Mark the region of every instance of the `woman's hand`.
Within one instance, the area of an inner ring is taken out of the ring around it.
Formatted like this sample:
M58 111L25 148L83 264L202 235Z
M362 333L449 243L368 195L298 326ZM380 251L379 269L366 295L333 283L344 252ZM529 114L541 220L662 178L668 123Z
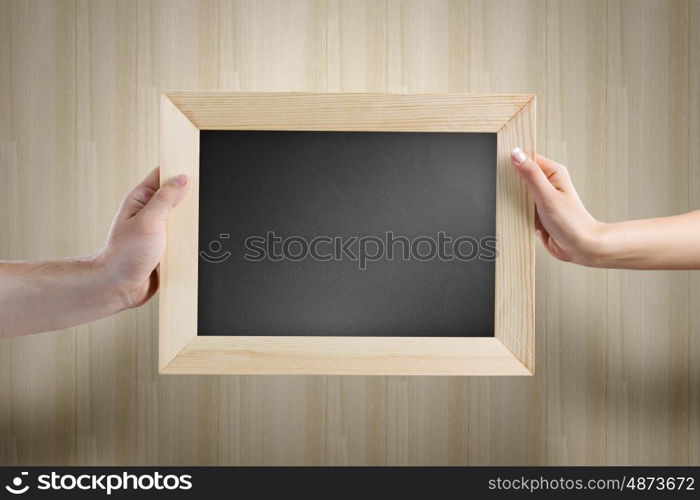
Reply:
M536 204L537 214L535 223L536 233L550 254L558 259L584 265L594 265L596 258L600 252L600 241L606 226L590 215L579 198L565 166L542 156L537 155L536 162L526 156L520 148L514 148L511 157L512 163L525 182Z
M540 155L534 161L526 156L519 147L512 151L511 160L535 201L537 213L535 224L537 234L550 254L559 259L587 266L632 269L700 269L700 210L675 216L610 223L600 222L590 215L582 203L574 187L566 167Z

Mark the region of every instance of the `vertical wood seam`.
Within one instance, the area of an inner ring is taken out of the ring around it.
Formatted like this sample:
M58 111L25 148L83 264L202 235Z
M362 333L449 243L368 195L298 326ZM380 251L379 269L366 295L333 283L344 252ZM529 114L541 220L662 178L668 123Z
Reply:
M543 357L545 361L543 365L545 371L544 378L543 400L544 410L544 463L539 463L536 465L546 465L548 462L548 404L547 404L549 396L548 389L548 380L549 376L546 361L549 355L548 348L548 337L549 333L548 322L544 320L543 325L543 331L544 340ZM545 25L545 72L544 99L541 99L542 103L542 111L540 115L544 121L543 125L544 131L544 149L547 151L549 133L548 124L548 89L546 83L549 77L548 66L548 51L549 47L548 32L548 25L547 21L549 10L549 4L545 2L545 11L544 15ZM533 342L535 351L537 348L537 314L535 308L534 317L534 321L535 329ZM549 292L545 286L545 316L549 305ZM545 283L549 283L549 273L550 265L545 265ZM533 288L536 288L537 276L533 274L534 283ZM535 125L534 134L537 139L537 125ZM535 147L537 147L537 140L535 138ZM532 257L536 260L536 255Z
M73 11L74 17L74 65L73 69L74 85L74 96L73 110L74 114L73 119L74 127L73 142L75 158L75 171L78 171L77 161L78 143L78 97L77 93L78 85L78 59L79 13L80 3L75 0L75 7ZM79 366L78 365L78 330L76 326L73 329L73 347L74 351L73 368L75 375L73 383L73 404L74 418L73 425L74 429L73 442L73 465L81 464L78 454L78 382L77 382ZM75 191L79 193L78 178L76 174L75 181Z
M687 96L688 100L686 109L687 117L687 148L686 152L687 158L686 166L687 172L687 211L691 211L692 189L691 156L691 127L692 117L690 109L691 101L690 97L691 87L692 35L692 17L690 0L686 0L686 17L688 25L687 36ZM687 312L688 329L687 342L687 389L686 393L687 399L687 434L688 438L686 441L686 465L690 465L691 453L691 419L692 403L691 399L692 389L692 380L691 376L692 368L692 358L691 354L692 340L692 314L691 310L692 304L691 300L692 294L692 276L690 271L686 271L688 290L687 299L688 303Z
M605 388L604 401L604 432L605 452L604 465L609 464L608 455L608 358L610 321L610 306L609 301L610 271L606 270L604 274L605 278L605 319L604 348L603 352L604 360L604 384ZM609 2L606 2L605 21L605 35L604 50L605 54L604 73L604 96L605 102L604 107L605 125L604 168L606 180L609 177L608 152L608 84L609 28ZM604 182L604 187L605 191L604 196L604 213L607 220L609 210L608 202L609 198L608 182Z
M549 357L549 353L547 349L547 337L549 333L547 326L547 321L544 322L545 344L545 350L544 363L541 364L545 367L544 384L545 384L544 393L544 421L544 446L545 450L544 455L545 464L550 464L549 435L549 399L548 388L549 370L546 369L548 364ZM545 146L548 142L549 131L547 127L548 110L546 105L549 80L549 14L550 0L545 1L545 68L545 86L544 84L545 96L543 110L544 121L545 133ZM537 326L537 314L535 308L535 318L534 322L535 326L534 342L536 350ZM545 283L548 283L548 266L545 266ZM537 277L535 271L535 290ZM537 144L535 141L535 147L537 150ZM548 304L546 297L545 304ZM548 308L545 308L546 313Z
M138 458L137 428L138 410L138 351L137 328L138 319L137 310L133 309L130 313L133 322L131 347L132 347L130 354L133 362L133 375L132 396L133 400L132 407L134 414L133 430L131 438L132 447L131 445L132 463L136 462ZM138 5L132 1L131 6L134 12L133 52L134 51L132 62L133 68L133 107L134 111L133 116L132 132L133 138L133 158L134 162L138 161L139 155L139 143L137 134L139 117L138 108L138 62L139 58L138 35ZM131 169L132 175L132 180L131 185L135 186L138 179L138 164Z

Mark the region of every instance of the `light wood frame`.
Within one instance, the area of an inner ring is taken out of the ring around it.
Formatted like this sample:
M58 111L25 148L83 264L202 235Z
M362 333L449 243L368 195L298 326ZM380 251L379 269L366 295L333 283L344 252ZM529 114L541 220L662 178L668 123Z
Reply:
M161 180L183 172L190 177L190 194L171 215L167 224L167 249L160 265L159 371L163 374L337 374L360 375L533 375L535 359L534 292L534 206L510 162L510 151L518 145L531 157L535 152L535 95L385 94L246 93L206 91L166 91L161 94L160 127L160 154ZM199 130L403 131L410 132L497 132L497 187L496 232L498 251L495 274L495 337L440 338L436 337L367 337L197 336Z

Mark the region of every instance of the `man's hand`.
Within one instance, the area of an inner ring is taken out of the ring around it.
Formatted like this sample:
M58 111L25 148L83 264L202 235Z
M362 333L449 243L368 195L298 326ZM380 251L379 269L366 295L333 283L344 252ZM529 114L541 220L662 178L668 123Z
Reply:
M97 254L85 257L37 261L0 261L0 338L4 338L66 328L105 317L127 308L140 306L154 294L158 286L157 266L165 246L165 223L170 211L185 197L187 190L187 176L180 175L168 181L159 189L159 173L157 168L127 196L116 215L104 249Z
M111 283L123 304L123 308L138 307L151 298L158 288L158 263L165 248L165 225L170 211L183 200L188 190L187 186L188 178L183 174L174 177L159 188L159 169L156 168L137 186L127 195L115 217L104 248L98 258L103 261Z

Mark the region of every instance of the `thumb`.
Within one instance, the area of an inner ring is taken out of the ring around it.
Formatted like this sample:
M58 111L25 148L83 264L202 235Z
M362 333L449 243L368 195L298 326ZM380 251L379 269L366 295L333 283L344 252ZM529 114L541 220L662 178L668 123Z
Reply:
M534 161L525 155L525 154L518 146L511 152L511 162L516 168L519 175L526 183L531 194L536 201L541 200L547 197L555 191L555 189L539 165Z
M146 205L158 188L159 169L155 167L142 182L138 185L125 197L117 214L117 219L129 219L133 217Z
M142 218L143 223L148 226L161 224L166 220L172 209L178 205L184 198L187 192L188 177L184 173L170 179L158 189L141 211L138 213L137 217Z

